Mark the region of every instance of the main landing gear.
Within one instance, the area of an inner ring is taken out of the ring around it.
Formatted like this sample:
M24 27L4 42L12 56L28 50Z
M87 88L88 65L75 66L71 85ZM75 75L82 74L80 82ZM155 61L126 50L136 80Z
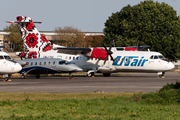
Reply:
M87 73L87 77L94 77L94 70L89 70Z
M69 73L69 78L67 79L74 79L73 75L71 74L73 73Z
M11 79L11 74L6 74L4 75L3 76L4 80L2 81L11 81L10 77Z
M164 74L165 76L165 72L158 72L157 75L158 73L158 78L165 78Z

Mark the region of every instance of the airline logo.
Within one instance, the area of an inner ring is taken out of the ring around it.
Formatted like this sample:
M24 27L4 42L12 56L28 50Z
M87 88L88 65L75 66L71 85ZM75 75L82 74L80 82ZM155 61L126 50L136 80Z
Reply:
M146 61L147 63L148 59L144 59L144 56L141 57L141 58L138 56L127 56L121 57L123 56L117 56L116 59L115 63L114 61L112 65L119 66L130 66L139 67L143 67Z

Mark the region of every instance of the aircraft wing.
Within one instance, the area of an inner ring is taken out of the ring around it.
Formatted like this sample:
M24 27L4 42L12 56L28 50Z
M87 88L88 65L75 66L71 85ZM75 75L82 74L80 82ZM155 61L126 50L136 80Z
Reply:
M91 52L91 48L81 48L67 47L57 47L53 49L58 49L58 53L62 53L71 54L83 54L84 55L90 52Z
M107 53L105 49L103 48L95 48L97 47L93 48L82 48L66 47L57 47L53 48L58 50L58 53L73 54L82 54L86 56L86 57L90 57L95 58L102 60L106 60L105 59L107 55ZM117 47L115 48L119 51L139 51L135 48L127 47Z
M147 45L145 46L139 46L139 51L143 51L145 48L151 48L151 46ZM128 48L136 48L137 50L137 46L131 46Z
M15 61L18 63L23 67L27 65L27 62L20 60Z

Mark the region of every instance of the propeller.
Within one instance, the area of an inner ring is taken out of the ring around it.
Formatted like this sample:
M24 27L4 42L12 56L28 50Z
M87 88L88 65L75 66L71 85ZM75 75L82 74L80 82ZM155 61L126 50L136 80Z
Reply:
M112 53L111 49L114 43L114 39L109 48L109 51L104 44L103 42L103 47L105 48L107 56L106 57L104 61L104 65L103 63L104 66L107 60L109 55L111 58L111 60L115 61L114 60L111 54L113 54L113 51Z
M139 52L140 50L139 39L137 37L137 48Z

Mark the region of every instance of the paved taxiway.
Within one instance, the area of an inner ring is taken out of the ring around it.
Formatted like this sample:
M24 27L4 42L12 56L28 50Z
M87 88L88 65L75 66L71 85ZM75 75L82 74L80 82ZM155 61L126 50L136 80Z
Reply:
M68 77L41 77L40 79L32 78L34 77L29 77L25 79L15 78L10 82L4 82L1 78L0 83L0 92L44 92L53 93L51 92L58 93L64 93L68 92L73 93L78 93L93 92L97 90L100 90L106 92L135 92L139 91L146 92L155 92L157 91L161 88L168 83L170 83L175 82L180 80L180 74L177 72L168 72L165 74L165 78L157 78L157 74L155 73L123 73L119 75L115 75L110 77L96 76L94 78L84 77L75 77L75 79L68 79Z

